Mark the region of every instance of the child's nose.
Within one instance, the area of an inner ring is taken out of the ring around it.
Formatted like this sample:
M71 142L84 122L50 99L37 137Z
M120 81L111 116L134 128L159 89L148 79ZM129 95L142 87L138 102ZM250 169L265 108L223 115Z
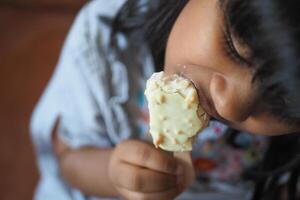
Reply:
M238 81L230 79L230 77L225 77L223 74L213 73L211 78L210 85L210 92L212 100L217 111L220 116L229 121L236 122L242 122L248 118L253 108L253 101L254 97L251 94L250 88L247 84L246 85L247 81Z

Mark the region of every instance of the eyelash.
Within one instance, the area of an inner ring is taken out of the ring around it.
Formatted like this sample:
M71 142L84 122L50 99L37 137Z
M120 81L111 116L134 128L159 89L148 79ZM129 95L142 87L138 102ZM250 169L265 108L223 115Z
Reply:
M228 31L224 31L223 33L224 45L225 51L226 53L230 59L239 64L244 64L249 66L251 64L248 61L239 54L234 46L232 39L229 35Z

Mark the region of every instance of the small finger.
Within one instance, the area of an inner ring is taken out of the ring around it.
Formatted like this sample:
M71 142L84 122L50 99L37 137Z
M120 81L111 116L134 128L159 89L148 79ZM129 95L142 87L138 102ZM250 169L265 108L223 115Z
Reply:
M121 147L122 151L119 153L122 154L121 159L126 162L127 162L143 167L155 170L161 172L175 175L178 170L180 167L177 162L173 155L163 151L155 148L151 145L150 144L142 143L139 141L130 141L130 145L123 145L127 147L125 148ZM123 143L124 144L127 142Z
M130 200L174 200L180 193L180 191L176 189L170 189L165 191L153 193L144 193L133 191L128 190L123 188L118 188L119 191L125 199Z
M148 168L142 168L138 166L123 162L119 162L119 169L118 174L115 174L115 181L117 185L123 188L125 188L132 191L137 191L146 193L155 192L159 192L167 190L172 188L177 187L177 180L176 176L147 169Z

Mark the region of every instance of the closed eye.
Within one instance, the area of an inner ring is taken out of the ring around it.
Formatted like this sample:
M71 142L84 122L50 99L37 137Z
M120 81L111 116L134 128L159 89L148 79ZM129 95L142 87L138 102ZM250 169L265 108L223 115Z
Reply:
M223 37L224 43L223 41L225 52L229 58L235 62L235 63L240 64L246 65L248 66L252 66L252 63L245 58L241 55L240 54L235 47L235 46L232 39L231 34L230 34L228 26L226 24L225 29L223 32Z

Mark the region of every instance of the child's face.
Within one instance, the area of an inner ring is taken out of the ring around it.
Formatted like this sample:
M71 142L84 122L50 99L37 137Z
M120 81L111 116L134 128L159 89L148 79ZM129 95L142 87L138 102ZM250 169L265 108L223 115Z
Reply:
M255 86L251 81L253 74L253 70L244 64L233 59L226 51L224 39L224 31L223 14L219 6L218 0L190 0L179 16L171 32L167 46L165 65L165 71L168 73L177 73L182 74L193 81L198 90L200 98L201 104L208 113L215 118L225 122L235 128L257 134L275 135L287 133L300 130L300 128L292 128L265 110L264 104L260 99L256 97ZM233 42L240 55L244 55L247 49L238 44L233 37Z

